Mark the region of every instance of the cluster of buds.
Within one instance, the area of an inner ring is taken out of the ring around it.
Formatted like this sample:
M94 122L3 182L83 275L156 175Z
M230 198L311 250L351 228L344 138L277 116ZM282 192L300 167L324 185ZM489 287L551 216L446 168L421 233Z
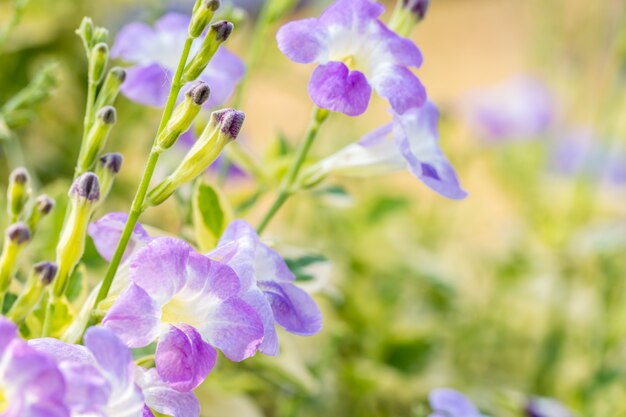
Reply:
M42 219L49 214L54 206L54 201L46 195L39 195L33 202L30 176L24 168L16 168L10 175L7 191L7 211L11 224L6 230L3 248L0 257L0 299L3 299L19 266L20 259L24 249L32 239Z

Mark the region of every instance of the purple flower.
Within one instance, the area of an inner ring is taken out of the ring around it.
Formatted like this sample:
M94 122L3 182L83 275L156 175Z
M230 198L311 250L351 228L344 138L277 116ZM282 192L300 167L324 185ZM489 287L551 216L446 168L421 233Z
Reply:
M474 405L461 393L453 389L447 388L438 388L431 391L429 395L429 403L433 412L428 417L481 417L482 415Z
M573 417L572 413L561 403L551 398L539 397L534 397L529 400L525 410L528 417Z
M321 313L315 302L306 292L294 285L295 277L278 253L261 242L254 229L243 220L235 220L226 229L218 244L217 248L208 254L211 258L216 259L230 266L238 275L241 283L239 294L242 299L255 308L263 322L264 338L259 350L268 355L276 355L279 351L275 322L293 334L308 336L321 331L322 321Z
M231 268L196 252L185 242L172 238L156 238L135 253L130 260L129 275L130 285L120 296L104 318L103 325L110 329L131 347L144 347L158 339L155 358L156 368L160 377L178 391L190 391L200 384L212 369L216 360L216 352L213 346L217 347L231 360L239 361L254 355L263 338L263 326L255 310L238 296L240 288L239 278Z
M116 249L128 217L127 213L119 212L113 212L105 215L98 220L88 225L88 233L91 237L98 252L105 260L110 261ZM141 225L138 222L133 231L124 255L123 260L125 260L133 253L152 239Z
M164 106L171 86L171 80L173 76L187 36L187 29L190 19L187 15L169 13L158 20L153 27L137 22L128 25L121 29L111 50L111 56L136 64L127 70L127 78L120 89L126 97L141 104L153 106ZM208 84L212 92L204 107L211 108L223 104L230 96L243 75L245 69L241 60L236 56L221 46L199 78ZM194 40L190 56L198 49L202 39Z
M556 114L556 104L552 93L542 81L528 76L517 76L497 85L470 93L461 103L460 107L461 115L473 131L482 138L492 141L530 139L545 133L555 120Z
M129 348L109 330L99 327L91 327L86 333L84 339L85 346L68 344L52 338L34 339L29 342L33 348L52 357L61 369L67 388L65 400L71 411L71 416L90 416L94 415L112 417L140 416L152 415L148 408L177 417L198 417L200 410L198 402L193 394L179 392L168 386L151 371L146 371L135 365Z
M16 326L5 318L0 316L0 377L0 397L2 408L1 413L2 417L69 417L69 412L64 402L66 391L64 379L55 362L46 355L33 348L18 336Z
M427 97L422 84L409 68L421 66L422 57L418 48L408 39L399 36L387 28L378 18L384 11L383 5L367 0L338 0L321 14L319 19L314 18L304 19L288 23L279 30L277 36L279 49L292 61L305 64L318 63L310 79L308 90L312 99L317 106L351 116L356 116L366 112L373 87L383 97L387 99L396 113L403 113L411 108L421 106Z
M396 114L392 124L386 125L370 133L357 142L324 159L310 170L312 177L334 173L352 176L368 176L401 170L406 168L430 188L443 196L452 199L463 199L467 194L461 187L453 168L439 147L438 121L439 115L437 108L429 101L421 107L412 109L401 115Z

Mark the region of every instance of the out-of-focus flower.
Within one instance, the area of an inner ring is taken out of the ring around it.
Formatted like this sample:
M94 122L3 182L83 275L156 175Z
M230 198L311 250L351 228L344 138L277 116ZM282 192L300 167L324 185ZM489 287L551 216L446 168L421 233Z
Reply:
M406 168L429 187L446 198L461 199L468 195L461 187L453 168L439 147L438 121L439 113L433 103L428 102L421 107L412 109L401 115L394 115L394 121L364 136L359 142L349 145L315 165L309 171L313 179L331 173L350 176L368 176L401 170Z
M130 349L109 330L99 327L93 327L87 330L84 339L85 346L68 344L52 338L34 339L28 342L33 348L52 357L59 366L64 377L67 389L65 400L73 416L141 417L153 415L148 407L160 412L165 412L169 415L195 417L199 416L199 403L193 394L179 392L168 386L151 371L146 371L134 364Z
M9 417L70 417L69 411L65 404L66 388L63 376L54 361L46 355L37 351L18 336L16 326L8 320L0 316L0 361L2 365L0 369L0 397L1 415Z
M187 30L190 18L182 14L171 13L162 17L155 23L154 28L143 23L135 22L124 27L117 36L111 52L111 56L136 64L127 70L126 80L122 85L122 93L130 99L145 105L156 106L165 105L173 76L187 36ZM242 77L245 69L242 60L221 46L199 78L210 86L211 94L204 107L211 108L221 105L230 97L236 85ZM192 45L191 56L197 51L203 39L197 38Z
M475 91L467 95L461 102L459 108L462 117L473 131L483 139L491 141L518 140L534 138L546 132L556 118L556 103L552 93L549 89L541 80L527 76L517 76L496 85Z
M190 391L201 383L214 366L217 356L213 346L217 347L231 360L240 361L253 355L263 339L263 326L256 311L238 296L240 288L239 278L231 268L196 252L185 242L172 238L156 238L135 253L130 260L129 276L130 286L120 295L103 320L103 325L113 331L131 347L143 347L158 339L155 358L156 368L160 377L171 386L180 391Z
M115 251L128 217L127 213L117 212L112 212L103 216L98 220L89 224L88 229L88 233L92 239L98 252L105 260L110 261ZM141 247L148 243L152 239L141 225L138 222L133 231L123 258L124 260Z
M304 291L294 284L295 277L279 254L261 241L253 228L243 220L235 220L225 230L216 249L207 255L230 266L238 274L241 284L238 295L255 309L263 321L264 337L259 350L268 355L276 355L280 351L275 326L275 322L291 333L305 336L314 334L320 331L322 326L322 316L314 300Z
M317 18L304 19L288 23L279 30L277 36L279 49L292 61L305 64L312 63L319 64L312 73L308 89L312 100L319 107L351 116L358 116L367 110L373 86L377 93L388 100L395 111L401 113L423 104L427 95L422 84L409 68L421 66L422 56L416 45L410 40L399 36L386 27L378 18L384 11L383 5L367 0L337 0Z
M525 410L528 417L572 417L573 415L563 404L551 398L539 397L534 397L529 400Z
M431 391L429 395L429 401L432 411L429 417L482 417L482 415L470 400L469 400L461 393L453 389L447 388L439 388Z
M553 145L549 161L549 170L559 174L569 176L582 176L609 184L617 185L626 183L626 147L615 141L612 146L605 143L589 129L575 129L560 136Z

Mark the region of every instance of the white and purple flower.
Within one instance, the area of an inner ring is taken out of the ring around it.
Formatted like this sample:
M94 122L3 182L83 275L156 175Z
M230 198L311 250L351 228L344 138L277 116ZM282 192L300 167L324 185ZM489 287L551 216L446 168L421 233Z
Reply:
M304 19L288 23L279 30L277 36L279 49L292 61L303 64L318 63L310 79L308 90L312 100L319 107L351 116L356 116L366 112L373 88L381 96L387 99L396 113L403 113L409 109L420 106L426 101L426 91L418 79L409 68L421 66L422 56L416 45L410 40L399 36L388 28L378 19L385 9L381 4L367 0L337 0L317 18Z
M65 395L65 403L71 411L71 416L142 417L153 416L151 409L176 417L198 417L200 412L199 403L192 393L176 391L161 380L154 370L146 370L134 364L130 349L110 331L101 327L93 327L87 330L84 339L84 346L64 343L53 338L35 339L28 341L32 348L53 358L63 375L67 389Z
M16 326L5 318L0 316L0 378L0 414L4 417L69 417L70 413L65 404L66 386L63 376L54 360L30 346L18 336Z
M294 284L295 277L279 254L262 242L254 229L243 220L235 220L225 230L216 249L207 255L230 266L237 274L241 282L240 297L256 309L262 319L264 331L264 338L259 350L268 355L275 355L279 353L279 346L275 326L275 322L289 332L297 335L308 336L318 333L322 326L322 318L320 310L310 295Z
M450 388L438 388L431 391L429 395L429 403L432 410L431 414L427 417L481 417L483 416L471 401L465 397L462 393Z
M190 18L184 14L169 13L158 20L153 27L137 21L124 27L117 36L111 51L112 57L127 61L136 65L127 69L127 77L121 88L122 93L128 98L142 104L152 106L161 106L165 105L173 76L187 36L187 30ZM203 107L212 108L225 103L244 74L245 68L243 62L235 55L221 46L198 79L207 83L211 90L211 95ZM191 56L198 49L202 39L198 37L192 45Z
M439 147L438 121L439 113L434 104L429 101L421 107L412 109L401 115L395 114L393 122L366 135L358 142L347 146L336 153L324 159L310 169L310 176L315 179L330 173L349 176L368 176L397 171L406 168L430 188L441 195L451 199L463 199L467 194L461 187L455 171Z
M231 360L240 361L254 355L263 338L263 325L256 311L239 297L240 287L239 279L233 270L228 266L197 253L186 242L172 238L155 238L135 253L129 261L129 287L121 294L104 318L103 325L110 329L132 348L144 347L158 340L155 358L156 368L160 377L167 383L179 391L190 391L199 385L213 368L217 355L214 347L218 348Z

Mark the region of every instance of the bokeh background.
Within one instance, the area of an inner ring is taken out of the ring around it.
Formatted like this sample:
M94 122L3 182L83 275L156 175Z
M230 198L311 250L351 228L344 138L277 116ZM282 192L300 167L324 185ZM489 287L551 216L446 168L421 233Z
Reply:
M407 172L365 179L334 179L291 200L266 233L284 254L314 254L325 260L311 265L309 285L324 310L324 331L310 339L281 334L282 354L275 358L258 356L239 365L220 360L217 369L199 390L204 416L270 417L349 416L363 417L426 416L427 393L434 387L451 386L467 394L487 416L520 417L530 396L555 397L579 416L614 417L626 415L626 80L626 4L621 0L433 0L426 18L412 34L426 61L418 73L433 101L442 109L441 142L470 197L458 203L435 195ZM73 32L85 14L114 33L133 20L153 21L166 11L190 11L192 1L122 0L96 1L32 0L0 50L0 106L28 83L43 64L56 61L57 86L29 122L2 141L0 170L4 190L9 169L26 164L41 188L62 202L78 151L86 90L86 68L82 46ZM305 89L312 67L293 64L279 53L273 35L286 20L318 14L328 2L309 0L268 28L263 52L253 68L240 106L248 115L243 133L245 145L263 161L274 160L284 145L295 144L303 133L312 106ZM107 148L124 153L125 165L111 197L101 212L127 210L160 116L159 109L144 108L121 97L118 106L119 119ZM312 153L322 158L390 119L383 101L375 99L366 114L356 119L336 115L325 125ZM146 214L142 222L167 232L189 236L188 208L182 196ZM228 47L246 58L260 2L250 1L239 4L248 10L248 19L239 23ZM243 203L255 190L254 182L229 180L224 189L233 203ZM252 208L242 207L238 215L255 222L267 207L271 193L265 193ZM27 254L37 260L54 256L54 245L43 238ZM104 265L90 246L85 260L97 278ZM14 1L0 0L0 26L8 23ZM54 237L62 221L62 208L41 234Z

